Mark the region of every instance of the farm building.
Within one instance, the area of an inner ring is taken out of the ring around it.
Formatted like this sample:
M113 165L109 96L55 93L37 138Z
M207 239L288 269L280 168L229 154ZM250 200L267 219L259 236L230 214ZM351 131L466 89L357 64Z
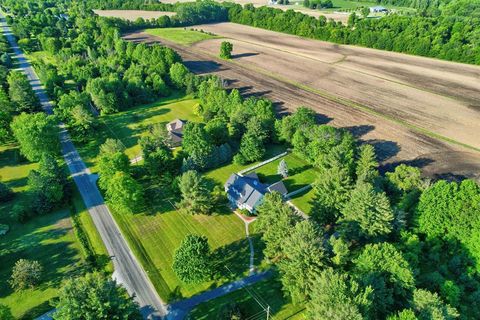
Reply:
M245 209L252 213L255 212L257 206L261 204L265 195L270 192L278 192L284 197L288 192L282 181L277 182L269 186L261 183L256 173L251 173L243 176L236 174L232 174L224 185L225 191L232 206L241 209Z
M181 145L183 140L183 130L187 122L183 120L177 119L175 119L166 125L167 130L169 134L170 141L169 143L171 147L177 147Z

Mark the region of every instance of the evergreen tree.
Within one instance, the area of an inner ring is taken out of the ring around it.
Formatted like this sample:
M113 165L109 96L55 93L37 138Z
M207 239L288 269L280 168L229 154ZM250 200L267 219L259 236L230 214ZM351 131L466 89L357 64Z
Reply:
M356 170L357 182L366 183L372 183L372 185L379 176L378 167L378 163L376 157L375 150L373 146L368 144L363 144L360 148L359 154L356 165Z
M181 177L179 182L179 186L182 197L182 199L179 205L180 208L191 214L210 214L213 206L211 199L211 192L208 187L206 180L199 174L195 171L186 171Z
M13 268L11 277L9 281L12 288L16 291L22 290L35 287L39 283L43 271L43 267L41 265L38 261L32 261L24 259L19 259L15 264Z
M288 176L288 167L286 161L283 159L282 159L279 164L277 168L277 174L283 177L283 178L287 178Z
M175 252L172 267L175 273L180 279L182 281L189 284L192 283L199 283L208 280L212 274L212 268L210 248L208 243L208 239L204 236L190 234L185 237L180 246Z

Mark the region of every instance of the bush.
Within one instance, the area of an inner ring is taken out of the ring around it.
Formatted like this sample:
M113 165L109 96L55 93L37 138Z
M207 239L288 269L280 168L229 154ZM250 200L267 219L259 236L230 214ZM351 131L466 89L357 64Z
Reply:
M0 182L0 202L6 202L12 199L14 195L14 194L10 188L5 184Z

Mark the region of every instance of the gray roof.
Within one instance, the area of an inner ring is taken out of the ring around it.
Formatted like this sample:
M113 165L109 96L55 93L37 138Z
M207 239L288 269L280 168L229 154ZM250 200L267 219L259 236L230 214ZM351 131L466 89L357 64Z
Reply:
M282 181L279 181L271 185L267 188L269 192L273 192L275 191L279 193L283 196L285 196L288 192L287 188L286 187Z
M183 129L185 125L187 122L183 120L177 119L175 119L166 125L168 131L174 133L181 134L179 135L183 134Z
M237 174L232 174L227 181L224 186L227 191L228 195L239 205L244 204L253 208L254 208L258 201L261 200L267 191L266 186L261 183L258 178L254 178L250 176L241 176Z

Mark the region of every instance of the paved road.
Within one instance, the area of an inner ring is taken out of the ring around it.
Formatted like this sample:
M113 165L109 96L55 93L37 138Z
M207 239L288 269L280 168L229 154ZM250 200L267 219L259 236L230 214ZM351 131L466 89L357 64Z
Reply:
M63 155L75 182L90 213L97 229L112 258L115 270L114 277L118 282L125 286L130 294L135 294L136 300L141 305L141 311L144 317L159 318L166 315L167 310L141 266L134 256L104 201L89 171L76 150L65 128L61 126L60 136ZM17 44L15 39L5 21L4 16L0 14L0 25L4 34L9 42L19 63L19 67L28 77L36 94L39 98L45 111L50 114L52 113L52 106L35 72Z

